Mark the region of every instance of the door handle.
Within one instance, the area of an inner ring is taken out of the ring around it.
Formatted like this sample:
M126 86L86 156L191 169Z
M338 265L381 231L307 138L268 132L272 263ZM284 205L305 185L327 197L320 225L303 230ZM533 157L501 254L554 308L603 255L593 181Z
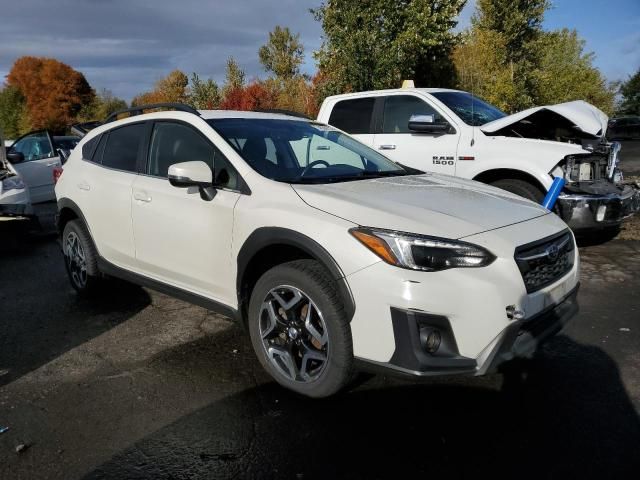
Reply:
M394 150L396 149L396 145L394 144L384 144L377 147L381 150Z
M134 198L135 200L147 203L151 202L152 200L151 196L150 196L145 192L134 192Z
M82 182L77 185L80 190L90 191L90 186L88 183L84 182Z
M58 162L49 162L51 163L47 163L46 166L50 167L53 166L57 166L58 164Z

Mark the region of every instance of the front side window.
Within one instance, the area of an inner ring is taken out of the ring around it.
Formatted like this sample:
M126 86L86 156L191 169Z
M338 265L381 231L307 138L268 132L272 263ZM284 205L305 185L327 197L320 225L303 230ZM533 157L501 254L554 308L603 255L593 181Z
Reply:
M108 134L102 155L102 165L106 167L132 172L136 172L136 164L140 145L143 139L145 128L144 124L138 123L111 130Z
M441 92L434 92L430 94L438 99L457 115L467 124L471 126L480 126L492 121L505 117L505 113L501 111L496 107L487 103L480 99L466 92L447 91Z
M366 178L400 175L408 174L402 167L349 136L329 126L313 122L275 119L229 118L207 121L240 155L252 168L265 177L275 180L290 183L325 183L355 180Z
M373 133L371 129L371 122L373 114L375 98L360 98L340 101L335 104L332 110L328 123L350 134L366 134Z
M158 122L154 126L151 142L146 174L164 178L168 178L168 170L171 165L178 163L192 161L204 161L212 170L214 179L219 186L232 189L237 189L238 177L237 173L218 149L195 129L182 123L166 122Z
M22 153L24 156L25 161L32 161L53 157L53 149L49 137L46 132L40 132L28 135L20 139L12 146L11 151Z
M394 95L386 98L384 106L383 129L383 133L411 133L408 126L411 115L434 115L437 121L442 118L432 107L419 98L412 95Z

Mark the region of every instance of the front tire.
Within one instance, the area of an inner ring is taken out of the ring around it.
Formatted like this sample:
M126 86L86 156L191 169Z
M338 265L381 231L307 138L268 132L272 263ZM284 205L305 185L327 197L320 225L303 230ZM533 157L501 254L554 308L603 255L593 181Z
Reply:
M516 179L500 179L491 183L491 185L535 202L536 203L541 204L546 194L536 186L524 180Z
M330 396L344 387L351 380L353 365L353 354L351 333L342 302L334 282L324 268L315 260L298 260L279 265L266 272L257 282L252 292L248 314L248 326L253 347L260 362L267 372L281 385L306 396L318 398Z
M88 231L84 224L79 220L72 220L67 223L63 231L62 240L62 245L66 269L73 288L81 295L88 295L97 292L100 283L101 277L97 264L98 256Z

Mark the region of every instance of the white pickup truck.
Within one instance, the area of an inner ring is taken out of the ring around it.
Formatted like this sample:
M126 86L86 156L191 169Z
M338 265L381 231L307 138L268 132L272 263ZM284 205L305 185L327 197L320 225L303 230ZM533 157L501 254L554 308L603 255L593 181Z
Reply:
M466 92L447 89L402 88L398 89L354 93L328 97L321 106L318 120L341 129L400 164L423 171L431 171L475 180L499 187L539 203L544 197L555 177L564 177L566 184L554 210L576 231L619 227L622 221L640 208L640 194L634 186L624 184L618 165L619 144L606 142L607 116L594 106L582 101L533 108L511 115L506 115L495 107Z

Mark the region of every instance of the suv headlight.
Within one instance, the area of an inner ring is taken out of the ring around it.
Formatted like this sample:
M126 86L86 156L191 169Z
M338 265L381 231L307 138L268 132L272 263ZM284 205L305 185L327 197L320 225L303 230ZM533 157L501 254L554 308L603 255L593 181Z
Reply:
M482 247L465 242L394 231L370 228L353 228L348 231L366 247L387 263L404 268L423 271L438 271L453 268L466 268L483 267L492 263L496 257L491 253Z
M15 189L22 189L27 188L22 180L22 179L16 176L5 178L2 182L2 190L7 191Z

